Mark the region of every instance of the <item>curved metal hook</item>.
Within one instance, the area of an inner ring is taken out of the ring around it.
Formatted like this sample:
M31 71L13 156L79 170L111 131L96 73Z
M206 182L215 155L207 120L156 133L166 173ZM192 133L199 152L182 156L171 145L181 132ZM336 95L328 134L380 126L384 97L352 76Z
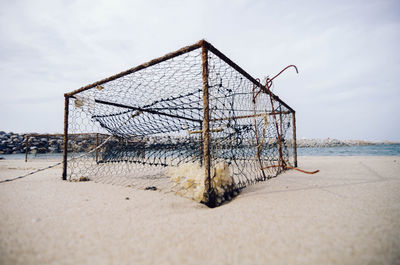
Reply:
M287 66L276 75L269 80L271 81L277 77L286 70L291 67L294 67L296 71L296 73L299 73L297 67L294 65L291 65Z
M294 65L291 65L287 66L278 73L278 74L271 78L267 77L265 84L268 89L272 86L272 81L286 70L291 67L295 68L297 74L298 72L299 74L297 67Z

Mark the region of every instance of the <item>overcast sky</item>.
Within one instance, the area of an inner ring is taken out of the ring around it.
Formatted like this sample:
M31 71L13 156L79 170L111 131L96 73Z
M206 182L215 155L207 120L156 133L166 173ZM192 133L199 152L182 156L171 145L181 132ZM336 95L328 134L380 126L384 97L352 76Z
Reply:
M400 141L400 17L400 0L280 1L134 1L54 1L12 1L0 0L0 130L19 132L63 132L63 94L72 90L117 73L203 39L207 40L256 78L276 75L285 65L294 64L298 66L300 73L289 70L275 81L274 92L296 110L298 137L380 140L391 140Z

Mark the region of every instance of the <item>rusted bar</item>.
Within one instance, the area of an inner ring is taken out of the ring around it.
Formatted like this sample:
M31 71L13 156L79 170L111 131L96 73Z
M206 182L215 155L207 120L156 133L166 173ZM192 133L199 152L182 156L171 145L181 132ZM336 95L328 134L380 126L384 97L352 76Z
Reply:
M279 146L280 144L280 158L282 166L283 167L285 167L286 166L284 161L283 154L283 150L282 152L283 146L282 141L283 129L282 122L283 124L282 119L282 114L279 115L280 125L279 123L280 127L280 131L278 136L280 137ZM282 111L282 104L279 104L279 108L280 114Z
M29 135L28 133L25 137L25 150L26 148L25 155L25 162L27 162L28 158L29 141Z
M120 73L104 79L73 91L66 95L71 96L103 84L114 80L124 76L141 70L151 66L178 56L192 51L201 47L203 40L195 44L188 46L182 48L174 52L170 53L167 54L161 57L157 58L145 63L135 67L129 69Z
M275 113L274 103L273 100L272 93L268 85L268 81L267 79L266 85L267 86L265 86L270 97L269 97L272 109L275 126L277 135L278 145L279 159L279 163L282 167L283 170L285 167L285 162L283 158L282 143L281 139L281 135L278 124L277 119Z
M279 110L280 125L280 134L283 135L283 126L282 111L281 104L280 103L279 108L280 112Z
M273 114L271 109L271 112L267 112L268 115L288 115L292 113L291 111L285 111L273 112Z
M264 90L265 88L264 86L249 74L239 66L231 60L221 52L209 43L203 40L206 45L208 49L220 58L237 71L243 75L248 79L254 84ZM288 109L293 112L294 110L277 96L271 92L273 99L277 100L279 102L283 105Z
M296 124L295 111L293 111L292 114L293 131L293 150L294 162L294 166L296 167L298 166L297 157L297 148L296 131Z
M257 86L253 85L252 94L253 92L253 105L254 121L253 119L254 125L254 131L256 142L256 157L259 163L260 169L262 174L263 180L267 179L267 177L264 171L263 167L263 162L261 158L262 146L263 145L262 141L260 142L258 135L257 121L255 118L257 114L256 111L256 104L258 93L255 93L255 89L256 87Z
M187 131L189 135L194 134L198 134L203 133L203 130L199 130L191 131L187 129L186 131ZM209 129L209 132L222 132L224 129L221 127L213 129Z
M208 87L209 89L208 76L209 72L208 65L208 51L207 46L205 40L201 44L202 52L201 50L202 64L202 70L203 92L203 163L205 170L205 175L206 183L205 183L207 190L207 200L206 204L210 207L215 207L215 195L213 191L211 178L210 161L210 143L209 122L210 118L209 107L209 94Z
M200 120L189 118L177 115L170 114L150 109L146 109L130 106L118 103L104 101L102 100L95 100L96 103L100 103L102 104L114 106L124 108L146 112L159 115L166 116L174 118L182 119L194 122L198 122L201 123L202 121Z
M203 164L203 150L204 149L200 148L200 165L202 168ZM203 138L203 134L204 133L200 134L200 143L204 143ZM203 133L203 123L201 123L200 125L200 129Z
M99 135L100 134L96 133L96 163L98 163L98 153L99 139Z
M222 118L218 118L210 120L212 122L217 121L228 120L232 120L241 119L250 118L261 117L267 115L278 115L291 114L291 112L285 111L281 112L269 113L263 113L251 115L245 115L229 117Z
M69 98L68 94L64 94L65 99L64 104L65 104L64 109L64 130L63 149L63 166L62 179L65 180L67 179L67 157L68 137L68 126L69 106Z

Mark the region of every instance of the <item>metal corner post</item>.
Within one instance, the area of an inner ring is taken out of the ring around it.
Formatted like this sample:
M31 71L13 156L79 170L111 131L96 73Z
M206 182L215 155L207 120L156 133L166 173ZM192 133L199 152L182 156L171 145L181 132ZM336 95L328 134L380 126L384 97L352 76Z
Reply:
M207 44L204 40L201 44L202 72L203 106L203 163L205 170L206 187L208 191L207 197L208 196L206 204L211 207L215 207L215 199L213 195L212 189L210 165L210 143L209 122L210 118L209 107L209 93L208 89L209 89L208 77L209 73L208 62L208 49Z
M293 131L293 150L294 162L294 166L296 167L298 166L297 157L297 148L296 131L296 124L295 111L293 111L292 114Z
M64 104L65 104L64 109L64 130L63 149L63 165L62 180L66 180L67 178L67 157L68 137L68 126L69 106L69 97L66 93L64 96L65 97Z
M99 139L99 133L96 133L96 154L95 152L96 156L96 163L98 163L99 151L98 153Z
M29 161L28 160L29 143L29 134L28 134L26 135L25 136L25 162Z

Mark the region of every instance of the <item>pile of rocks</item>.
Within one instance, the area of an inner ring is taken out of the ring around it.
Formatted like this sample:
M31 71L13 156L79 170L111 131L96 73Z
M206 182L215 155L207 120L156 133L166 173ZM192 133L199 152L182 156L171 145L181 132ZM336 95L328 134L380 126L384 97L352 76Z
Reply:
M372 142L360 140L339 140L337 139L327 138L325 139L297 139L297 147L311 147L309 148L318 147L332 147L353 146L359 146L372 145L386 143L388 142Z
M63 141L63 137L60 135L53 135L49 136L41 135L19 134L11 132L7 133L3 131L0 131L0 154L12 154L25 153L27 147L29 153L33 154L40 153L58 153L62 152ZM25 140L28 136L28 142Z

